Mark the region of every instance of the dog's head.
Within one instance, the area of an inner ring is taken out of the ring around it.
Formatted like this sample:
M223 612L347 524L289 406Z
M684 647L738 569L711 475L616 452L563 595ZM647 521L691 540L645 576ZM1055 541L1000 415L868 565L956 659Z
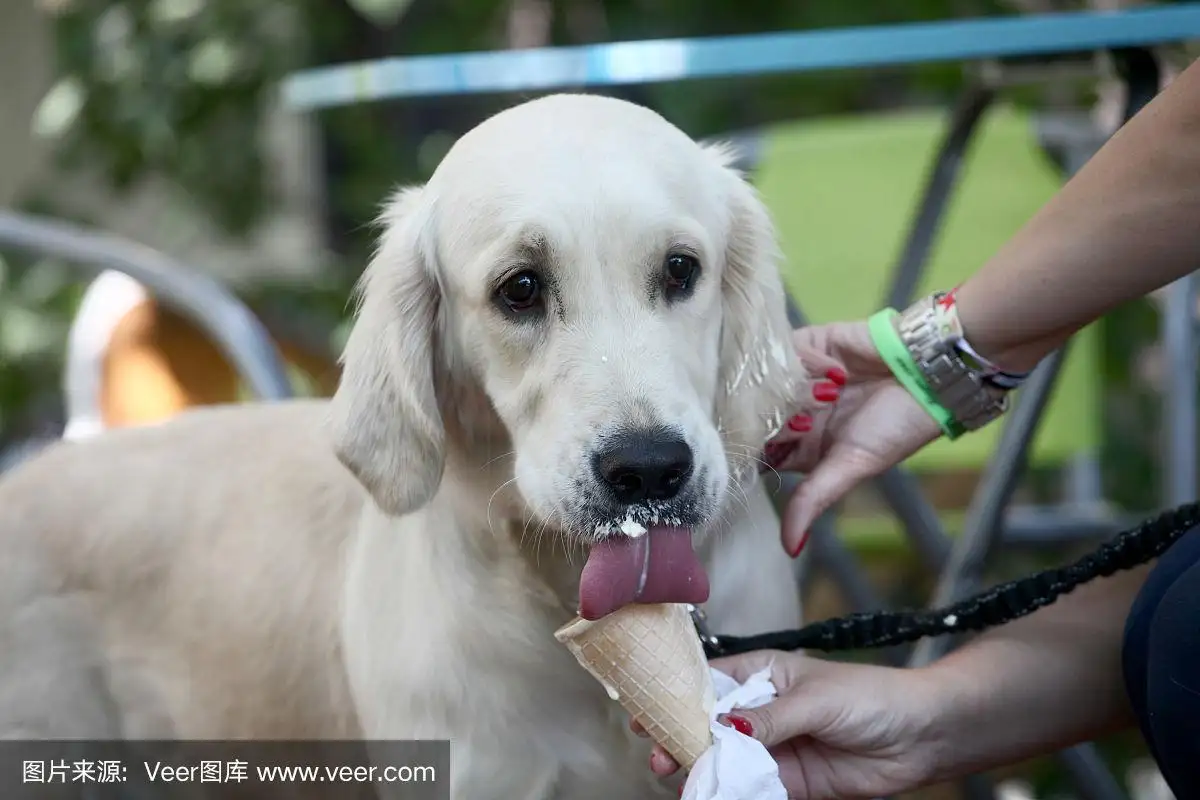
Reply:
M399 190L383 214L381 244L361 283L358 317L343 354L343 379L332 401L337 454L387 513L400 515L420 507L434 495L443 475L447 447L471 448L471 427L491 417L513 453L515 485L529 513L596 550L620 548L649 530L648 545L679 533L705 529L732 499L732 484L753 477L760 449L795 401L797 370L771 222L753 190L731 166L728 151L700 145L659 116L640 106L602 96L556 95L514 107L484 122L457 141L426 185ZM468 433L456 443L448 430Z

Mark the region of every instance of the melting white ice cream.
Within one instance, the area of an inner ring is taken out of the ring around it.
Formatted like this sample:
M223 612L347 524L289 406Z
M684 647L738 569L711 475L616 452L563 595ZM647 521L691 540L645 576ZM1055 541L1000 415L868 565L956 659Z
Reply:
M634 520L628 516L621 524L619 529L623 533L628 536L635 538L639 537L647 533L647 528Z

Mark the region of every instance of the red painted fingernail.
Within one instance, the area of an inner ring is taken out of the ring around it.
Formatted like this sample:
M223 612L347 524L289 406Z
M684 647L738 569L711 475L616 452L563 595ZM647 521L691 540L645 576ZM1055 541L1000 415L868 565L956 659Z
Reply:
M791 557L794 558L798 557L806 545L809 539L811 531L806 530L797 545L791 553Z
M831 382L818 382L813 387L813 395L816 400L823 402L832 402L837 400L840 394L840 390L837 385Z
M831 367L825 374L828 379L839 387L845 386L847 381L847 375L845 371L838 367Z
M748 720L742 717L728 714L727 719L733 728L744 735L749 736L753 736L753 730L752 726Z
M681 797L683 796L685 785L680 785L678 791L678 796Z
M812 418L806 415L796 415L789 420L787 424L788 428L796 432L807 432L811 430L813 426L813 422Z

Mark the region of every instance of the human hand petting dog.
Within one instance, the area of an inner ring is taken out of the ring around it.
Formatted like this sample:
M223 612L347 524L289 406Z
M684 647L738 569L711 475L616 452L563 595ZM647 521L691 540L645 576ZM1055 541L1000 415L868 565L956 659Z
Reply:
M947 695L924 671L826 661L794 653L764 650L711 661L711 666L742 682L768 665L779 696L765 706L738 710L718 720L761 742L778 762L780 778L790 798L804 800L875 798L917 787L933 778L944 743L939 739L934 722ZM671 775L680 766L657 744L651 753L650 770L661 776ZM631 730L643 737L648 734L633 720Z
M871 341L867 321L808 326L793 331L793 342L801 364L809 375L825 379L812 383L813 399L818 400L815 413L795 415L767 445L763 458L769 468L805 473L805 478L787 503L782 523L782 539L785 550L794 557L804 548L812 522L859 483L898 463L942 435L938 424L895 378ZM809 398L797 398L797 407L814 408Z

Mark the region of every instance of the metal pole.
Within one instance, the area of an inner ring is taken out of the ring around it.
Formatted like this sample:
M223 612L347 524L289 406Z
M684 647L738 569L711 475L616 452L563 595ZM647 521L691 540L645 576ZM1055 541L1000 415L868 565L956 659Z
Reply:
M987 559L1002 538L1004 513L1026 461L1028 449L1033 440L1043 411L1048 401L1065 355L1065 346L1042 361L1023 389L1002 433L994 455L990 461L969 507L962 535L955 543L948 563L942 572L930 606L936 608L954 603L979 585ZM925 639L918 644L909 665L915 667L923 666L941 657L949 649L948 636L937 639Z
M1177 281L1167 288L1166 304L1162 317L1162 335L1167 367L1163 401L1164 405L1163 434L1165 501L1168 506L1178 506L1197 499L1197 350L1195 320L1197 279L1194 273Z
M893 279L885 301L888 306L900 308L911 302L943 218L951 195L959 177L967 148L984 114L994 100L997 93L990 87L974 85L963 92L951 114L949 126L929 174L916 215L893 273Z
M94 233L57 221L0 211L0 245L51 255L93 270L96 274L109 269L122 272L148 287L153 294L184 313L201 327L231 361L254 393L264 400L278 400L292 397L293 393L283 361L273 341L259 320L239 301L215 281L145 246L109 235Z
M936 510L923 493L916 479L908 472L898 467L892 467L880 474L873 482L906 531L913 546L928 569L935 572L940 571L946 564L952 549L951 541L944 531Z

